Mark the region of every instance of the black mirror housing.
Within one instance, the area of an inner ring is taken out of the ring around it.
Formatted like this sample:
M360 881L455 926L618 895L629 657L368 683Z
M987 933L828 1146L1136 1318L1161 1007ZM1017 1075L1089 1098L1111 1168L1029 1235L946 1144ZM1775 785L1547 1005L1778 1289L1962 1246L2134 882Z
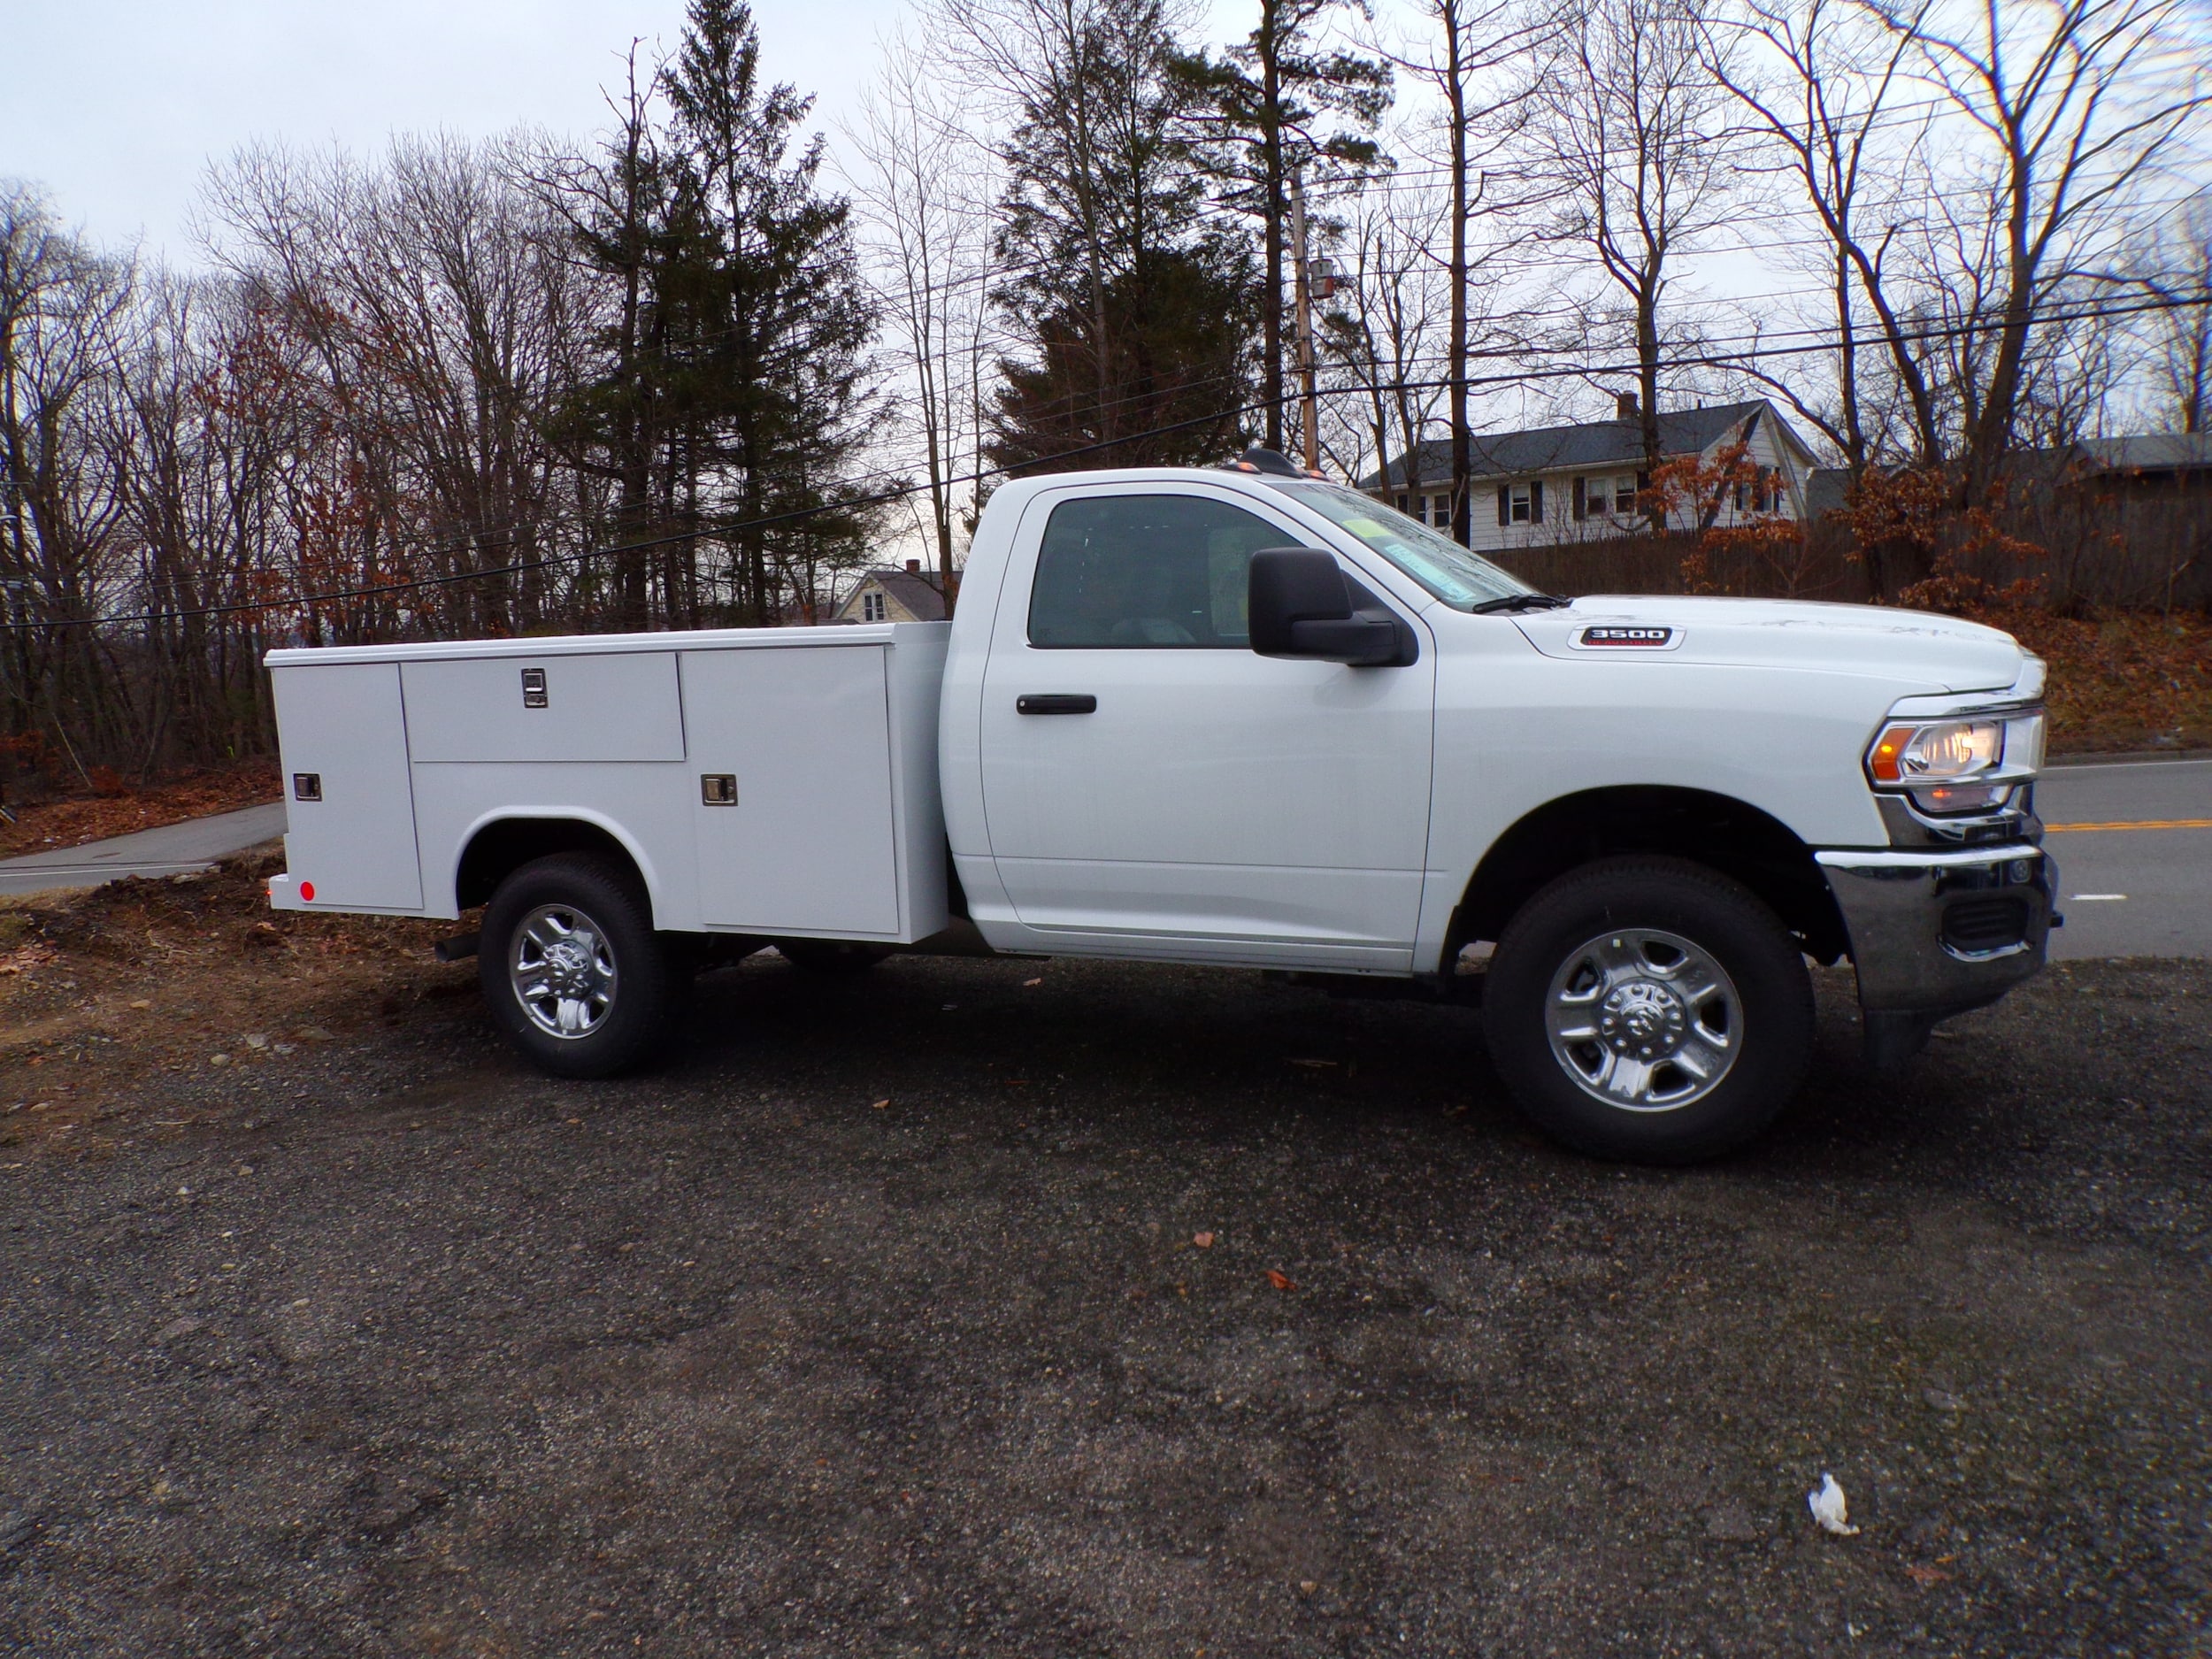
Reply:
M1257 550L1250 559L1248 579L1248 624L1252 650L1264 656L1335 661L1351 666L1402 666L1416 660L1417 650L1411 627L1362 588L1358 593L1329 552L1307 547Z

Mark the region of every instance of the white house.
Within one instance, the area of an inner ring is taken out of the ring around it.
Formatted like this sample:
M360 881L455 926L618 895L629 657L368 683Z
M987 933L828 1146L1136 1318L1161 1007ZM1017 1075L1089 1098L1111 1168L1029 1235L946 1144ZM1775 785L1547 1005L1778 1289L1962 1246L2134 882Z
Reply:
M1471 541L1477 549L1501 549L1620 536L1648 527L1636 509L1642 478L1643 437L1635 396L1624 394L1614 420L1475 436L1471 445ZM1740 442L1760 472L1724 500L1713 523L1725 526L1750 517L1807 519L1806 491L1814 469L1814 455L1769 401L1762 400L1660 413L1660 447L1668 460L1694 456L1710 462L1724 449ZM1381 472L1362 479L1361 489L1434 526L1450 526L1451 457L1449 441L1431 439ZM1678 512L1675 528L1695 528L1687 512Z
M902 569L874 569L868 571L828 619L833 622L941 621L948 616L939 572L925 570L919 559L907 559Z

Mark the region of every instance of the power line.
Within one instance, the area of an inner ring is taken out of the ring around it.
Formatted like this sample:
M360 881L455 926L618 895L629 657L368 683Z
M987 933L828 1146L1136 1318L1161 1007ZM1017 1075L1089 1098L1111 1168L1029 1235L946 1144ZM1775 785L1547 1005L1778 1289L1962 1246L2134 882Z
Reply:
M654 538L477 571L286 598L104 618L58 618L49 622L0 622L5 631L115 626L180 621L196 617L281 611L444 587L455 583L582 564L589 560L757 529L821 514L887 503L919 493L927 486L910 485L858 499L796 509L744 521L687 530ZM1287 392L1281 400L1261 399L1114 438L1102 440L1013 465L987 468L944 480L950 486L974 482L1240 418L1294 396ZM2047 312L2031 325L2039 326L2212 305L2212 299L2161 299ZM1624 375L1637 372L1637 365L1530 370L1464 379L1470 389L1546 380ZM1961 337L2001 330L2008 325L2001 318L1909 330L1903 337L1913 342ZM1455 383L1449 379L1431 379L1331 388L1331 396L1444 388ZM1794 357L1837 350L1841 341L1833 339L1793 346L1755 348L1751 357ZM1736 366L1741 357L1706 351L1671 359L1663 368ZM1870 335L1869 344L1881 344L1883 336Z

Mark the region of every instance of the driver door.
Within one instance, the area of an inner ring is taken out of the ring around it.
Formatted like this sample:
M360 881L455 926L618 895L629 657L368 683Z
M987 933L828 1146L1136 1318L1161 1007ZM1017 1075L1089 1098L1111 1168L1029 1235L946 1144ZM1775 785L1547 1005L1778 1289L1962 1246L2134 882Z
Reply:
M1314 539L1235 492L1135 484L1040 495L1021 529L1035 549L1002 591L984 687L981 738L985 806L992 856L1018 919L1044 940L1107 954L1402 969L1410 965L1427 839L1434 688L1433 649L1408 667L1369 668L1256 657L1245 632L1246 569L1253 551Z

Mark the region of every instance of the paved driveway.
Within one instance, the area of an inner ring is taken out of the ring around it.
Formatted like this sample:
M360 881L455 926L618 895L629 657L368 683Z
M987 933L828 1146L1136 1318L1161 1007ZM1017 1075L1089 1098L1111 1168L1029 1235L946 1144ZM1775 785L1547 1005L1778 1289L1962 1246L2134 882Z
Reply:
M165 876L203 870L224 857L283 835L287 826L286 806L281 801L65 849L0 861L0 896L92 887L125 876Z

